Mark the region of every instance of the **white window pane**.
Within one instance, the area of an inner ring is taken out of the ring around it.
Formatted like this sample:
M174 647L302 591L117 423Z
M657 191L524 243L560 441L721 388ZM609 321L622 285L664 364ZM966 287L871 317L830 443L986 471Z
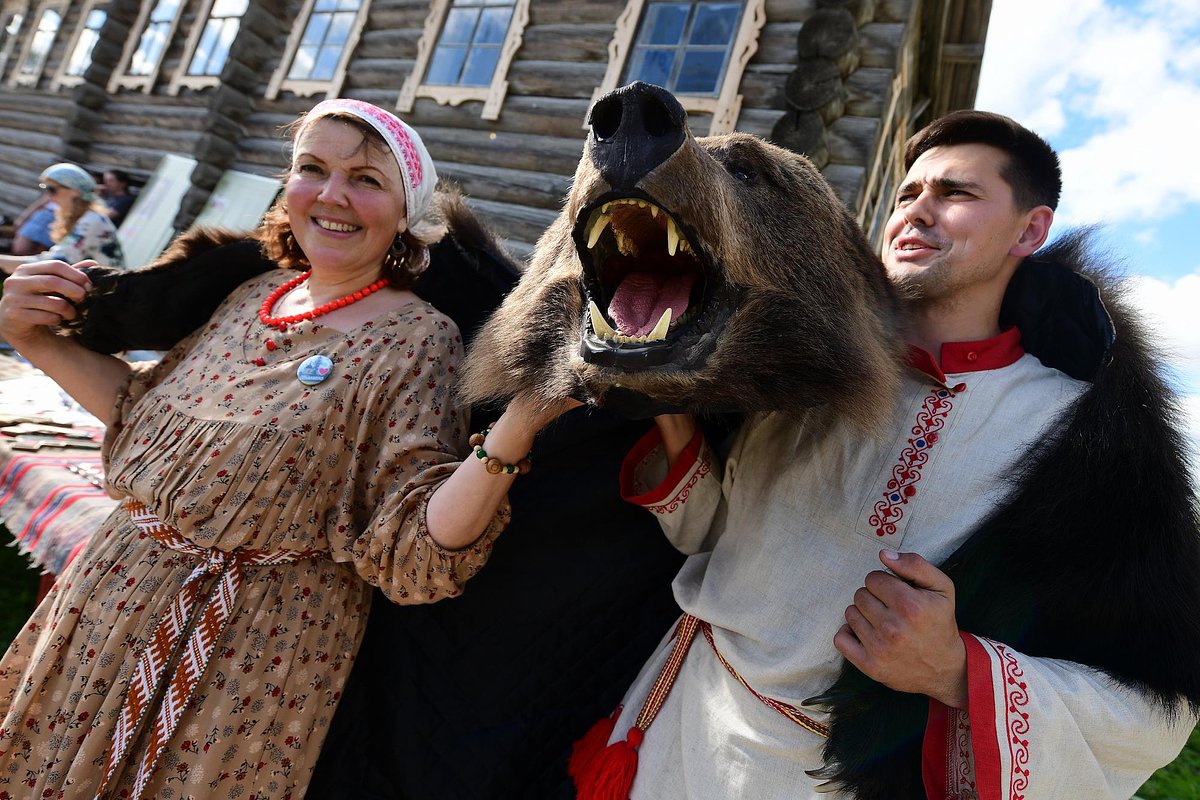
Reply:
M501 51L497 48L473 48L468 58L459 83L465 86L490 86Z
M324 39L332 18L331 14L313 14L302 36L301 44L319 45Z
M166 34L170 23L155 23L147 27L140 40L138 49L134 54L129 72L133 75L148 75L152 73L157 64L166 43Z
M685 54L678 78L673 90L683 94L715 94L720 80L726 52L706 50L689 52Z
M23 15L19 14L14 14L5 28L5 31L8 36L13 37L18 35L23 22Z
M681 42L688 17L690 3L652 3L646 12L639 38L639 44L664 45L676 45Z
M735 37L737 25L741 9L739 4L731 3L698 5L695 19L689 39L689 43L695 45L730 45Z
M314 13L323 12L331 12L337 9L337 0L316 0L313 11Z
M360 9L361 5L361 0L338 0L337 5L337 9L343 11L356 11Z
M668 87L676 53L675 49L660 49L636 48L631 60L631 64L626 76L625 83L640 81L664 87Z
M209 19L205 27L203 33L198 43L191 62L187 71L187 75L203 75L208 74L208 65L217 44L221 21Z
M336 45L339 49L347 42L357 14L346 12L339 12L333 15L333 20L324 42L324 46L332 46Z
M224 20L221 26L219 39L215 50L210 59L207 74L212 75L219 75L227 60L230 49L240 27L240 19L234 19Z
M439 40L439 44L447 44L468 45L471 41L479 13L479 9L451 9L447 15Z
M331 80L335 72L342 53L342 46L327 46L321 48L315 65L310 76L311 80Z
M244 14L247 7L247 0L215 0L212 9L210 13L210 17L239 17Z
M160 0L151 13L150 20L152 23L169 22L173 20L178 10L179 6L180 0Z
M512 8L496 8L483 10L479 25L474 37L474 44L501 44L506 36L512 15Z
M89 12L85 25L85 28L91 31L98 31L103 25L106 20L106 11L102 9L94 9Z
M85 29L81 34L71 55L66 72L67 75L77 77L82 76L90 65L92 53L99 36L95 30Z
M429 84L450 85L456 84L467 53L467 48L459 46L437 46L426 73L425 83Z
M289 69L288 78L295 79L307 79L310 75L314 66L318 48L312 45L301 45L297 50L290 71Z

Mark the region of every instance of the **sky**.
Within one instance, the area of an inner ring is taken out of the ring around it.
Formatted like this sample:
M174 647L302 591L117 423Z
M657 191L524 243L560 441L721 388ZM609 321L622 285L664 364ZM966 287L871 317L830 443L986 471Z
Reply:
M1174 386L1179 390L1193 461L1193 479L1200 484L1200 39L1200 0L994 0L975 107L1008 115L1045 137L1058 152L1063 166L1064 191L1053 230L1079 225L1101 224L1102 240L1123 262L1130 281L1130 295L1156 333Z

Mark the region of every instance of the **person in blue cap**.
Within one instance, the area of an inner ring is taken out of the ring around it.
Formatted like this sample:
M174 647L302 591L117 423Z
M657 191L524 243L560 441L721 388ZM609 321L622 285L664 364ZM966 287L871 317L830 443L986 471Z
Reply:
M26 256L0 256L0 271L9 272L24 261L54 259L73 264L89 259L109 266L124 267L124 260L116 230L103 205L97 200L95 180L87 171L74 164L64 162L50 166L39 175L40 185L55 204L54 220L50 227L51 246L45 253Z

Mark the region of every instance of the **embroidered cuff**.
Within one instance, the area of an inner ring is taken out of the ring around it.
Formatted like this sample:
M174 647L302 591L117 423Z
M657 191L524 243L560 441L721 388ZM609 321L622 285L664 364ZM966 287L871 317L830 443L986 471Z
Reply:
M703 435L699 427L663 480L652 488L641 488L638 479L648 461L656 454L661 456L662 438L658 427L653 427L637 442L623 461L620 476L620 491L623 499L636 505L651 506L660 504L669 498L682 481L702 466L700 456L704 446Z

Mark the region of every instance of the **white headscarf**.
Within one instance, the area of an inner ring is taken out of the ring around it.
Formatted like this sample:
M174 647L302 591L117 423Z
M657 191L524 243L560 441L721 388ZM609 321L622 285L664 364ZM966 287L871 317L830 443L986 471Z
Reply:
M437 177L432 159L416 131L394 115L374 105L358 100L339 98L321 101L305 115L303 125L297 130L296 137L314 120L336 114L345 114L361 119L378 132L390 148L399 166L405 193L407 223L409 228L426 214L433 197Z

